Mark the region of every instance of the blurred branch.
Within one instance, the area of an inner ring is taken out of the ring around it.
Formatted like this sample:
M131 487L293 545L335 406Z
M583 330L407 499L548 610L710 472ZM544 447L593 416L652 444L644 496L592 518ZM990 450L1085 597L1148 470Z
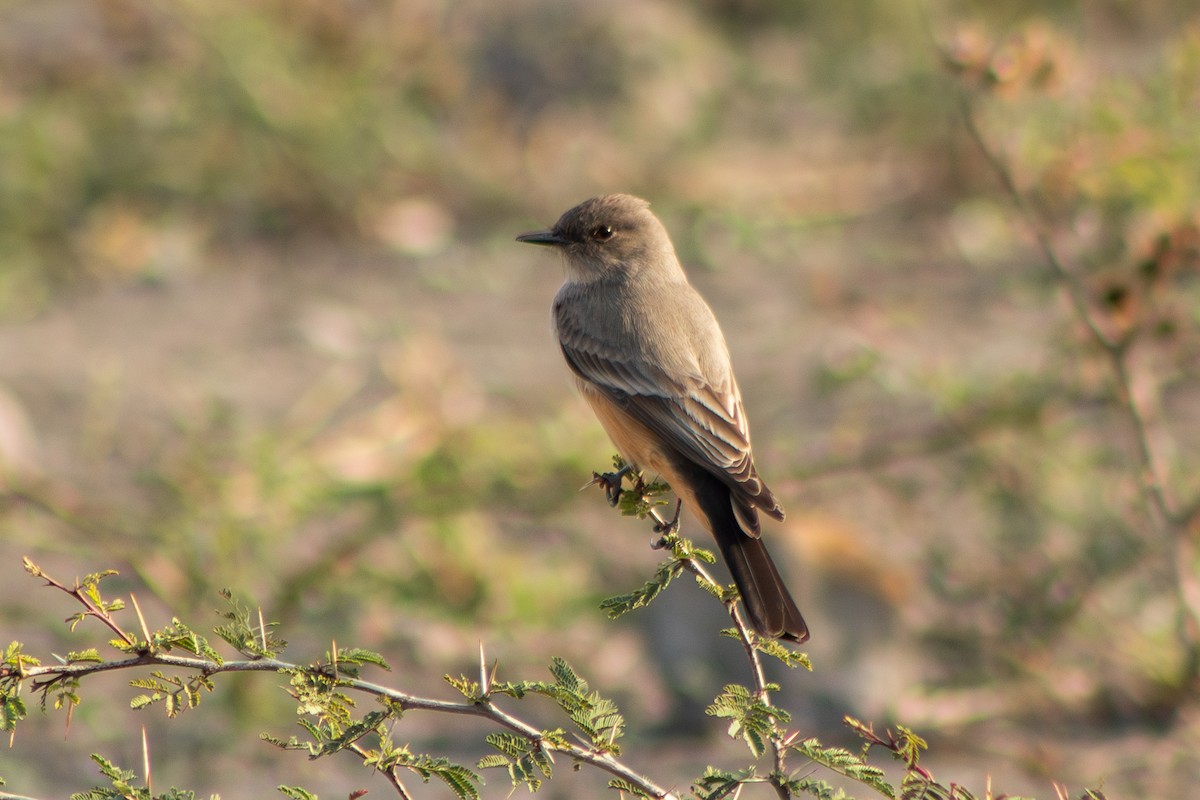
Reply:
M1147 514L1161 542L1169 548L1166 557L1172 568L1177 605L1177 634L1186 654L1185 682L1190 683L1200 677L1200 581L1195 571L1197 551L1188 529L1200 509L1200 497L1184 508L1173 495L1166 471L1154 446L1149 422L1136 388L1129 352L1141 331L1135 324L1118 333L1108 332L1076 271L1068 267L1057 251L1050 232L1022 189L1018 186L1008 163L990 143L979 125L970 93L962 91L961 110L967 132L1000 182L1023 221L1034 235L1038 248L1056 281L1064 290L1077 318L1083 325L1091 342L1106 355L1115 387L1116 398L1128 421L1136 442L1138 461L1136 479L1147 508Z
M1086 290L1073 271L1067 268L1058 255L1049 231L1016 182L1006 162L989 144L978 124L969 96L964 93L962 97L962 113L968 133L1001 183L1023 220L1035 236L1038 247L1056 279L1065 289L1078 318L1085 324L1093 341L1111 354L1122 356L1132 341L1134 335L1128 334L1121 337L1110 336L1103 328L1088 302Z
M851 471L870 471L910 459L919 459L963 449L991 431L1007 429L1038 414L1052 395L1053 387L1047 384L1036 384L1018 393L1011 399L989 399L962 407L951 416L928 421L902 431L892 427L880 435L868 436L855 448L841 447L833 454L814 453L792 470L791 475L800 480L817 479ZM1089 398L1077 398L1085 402Z

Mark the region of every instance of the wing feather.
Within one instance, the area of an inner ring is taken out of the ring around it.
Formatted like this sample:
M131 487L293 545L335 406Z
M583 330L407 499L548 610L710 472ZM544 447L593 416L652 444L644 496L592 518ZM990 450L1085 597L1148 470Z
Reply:
M753 536L758 530L756 507L781 520L783 510L758 475L753 465L747 421L736 382L729 370L714 383L697 374L674 376L640 358L631 357L585 333L561 309L555 314L561 347L570 369L647 427L659 434L672 449L716 476L733 490L734 510L743 528Z

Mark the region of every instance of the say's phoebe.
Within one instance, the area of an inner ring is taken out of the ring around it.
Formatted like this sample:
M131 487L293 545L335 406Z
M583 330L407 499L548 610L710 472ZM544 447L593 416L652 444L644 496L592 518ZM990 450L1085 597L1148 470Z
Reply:
M635 468L659 474L712 533L742 597L754 629L764 636L804 642L810 633L761 539L758 511L782 521L785 512L754 468L747 420L723 335L710 308L687 280L664 227L641 198L618 194L589 199L564 213L552 228L519 235L517 241L557 247L564 256L567 276L554 301L553 318L561 349L581 392L624 459Z

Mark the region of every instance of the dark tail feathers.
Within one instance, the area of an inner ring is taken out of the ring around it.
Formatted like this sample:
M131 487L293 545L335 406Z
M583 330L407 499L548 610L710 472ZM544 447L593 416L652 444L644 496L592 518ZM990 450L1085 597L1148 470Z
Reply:
M705 473L691 475L702 518L707 524L730 571L741 596L753 627L760 635L801 643L809 638L808 628L763 542L745 533L737 521L731 503L730 489L713 476Z
M731 526L713 534L740 593L754 629L761 635L801 643L809 638L808 628L763 542L748 536L735 523Z

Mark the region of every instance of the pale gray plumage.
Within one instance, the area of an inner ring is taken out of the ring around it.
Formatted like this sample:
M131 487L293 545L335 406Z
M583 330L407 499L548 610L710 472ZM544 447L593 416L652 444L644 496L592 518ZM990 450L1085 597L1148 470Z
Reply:
M711 309L688 282L667 233L644 200L627 195L609 195L588 200L565 213L551 229L521 235L518 241L555 246L563 251L568 277L554 300L553 318L563 354L582 392L628 462L661 473L714 534L738 584L756 628L766 635L804 641L808 630L759 538L758 510L782 521L784 510L754 469L747 420L724 339Z

